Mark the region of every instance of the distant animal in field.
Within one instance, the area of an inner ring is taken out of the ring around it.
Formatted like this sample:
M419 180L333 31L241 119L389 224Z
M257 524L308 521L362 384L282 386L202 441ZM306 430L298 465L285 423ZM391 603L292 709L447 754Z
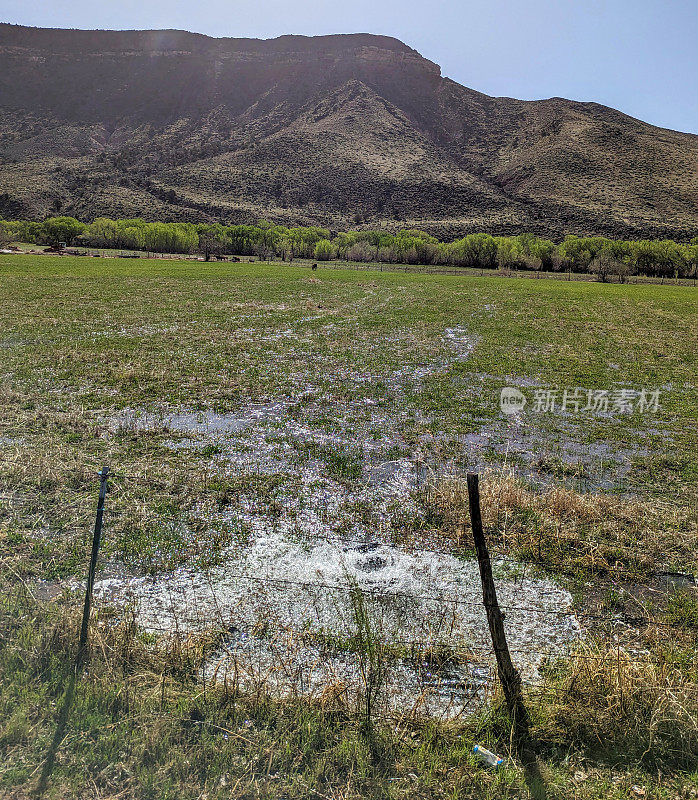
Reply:
M318 265L317 263L313 263L311 266L311 270L314 271L316 271L318 267Z

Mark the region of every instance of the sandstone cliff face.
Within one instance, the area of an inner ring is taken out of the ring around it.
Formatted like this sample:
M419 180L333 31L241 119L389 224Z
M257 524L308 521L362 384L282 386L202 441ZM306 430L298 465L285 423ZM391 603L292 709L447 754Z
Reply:
M123 32L55 31L0 25L0 88L3 106L11 108L32 108L53 113L66 120L97 121L138 114L138 121L165 121L178 118L183 110L197 114L219 103L237 113L270 91L280 96L305 97L319 89L357 79L378 85L425 83L435 87L441 77L439 67L396 40L365 35L308 38L291 36L269 41L238 39L211 39L198 35L173 31Z
M448 237L479 228L501 233L525 228L558 236L565 232L686 236L698 234L698 137L658 129L601 106L555 99L531 103L483 95L441 77L439 67L396 39L366 34L314 37L286 36L274 40L216 39L179 31L118 32L45 30L0 24L0 216L42 216L56 209L88 218L99 214L250 222L262 217L290 223L320 223L340 228L359 218L369 224L418 225Z

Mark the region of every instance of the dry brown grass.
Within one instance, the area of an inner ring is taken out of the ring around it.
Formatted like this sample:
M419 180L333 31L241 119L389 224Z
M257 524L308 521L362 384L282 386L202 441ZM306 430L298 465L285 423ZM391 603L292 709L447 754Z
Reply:
M621 747L639 759L669 762L690 767L698 756L698 672L689 650L668 650L659 659L656 653L635 653L608 645L587 644L580 647L576 654L551 674L549 683L539 690L538 704L542 722L538 735L550 742L573 743L583 750L604 751L610 758Z
M313 702L298 696L275 701L261 685L245 692L234 682L201 681L201 666L221 642L217 630L194 636L152 638L139 632L130 613L100 614L93 620L88 668L80 680L52 783L55 797L72 797L86 770L95 777L95 796L147 797L147 782L179 781L181 796L198 796L205 788L211 797L230 796L220 778L227 775L245 796L278 797L282 788L265 786L268 774L283 776L285 797L305 797L305 789L293 789L296 778L334 797L339 773L346 775L347 797L400 797L458 796L501 797L502 786L485 771L473 769L466 755L474 742L486 742L500 752L507 753L507 722L497 711L447 724L377 719L375 735L382 738L378 755L361 735L356 708L342 682L330 683ZM527 689L527 702L533 713L536 748L553 780L566 787L573 767L563 756L573 747L577 760L593 756L597 777L581 797L604 798L604 785L615 768L633 764L646 781L654 769L690 770L698 757L698 668L687 650L666 648L663 657L587 643L569 659L548 666L543 685ZM0 797L8 774L18 791L33 789L54 728L63 688L72 670L79 620L79 603L67 597L48 603L37 602L24 589L5 585L0 608L0 682L3 686L0 729ZM420 777L402 793L387 791L395 777L412 771ZM507 780L521 780L513 753Z
M534 561L559 572L588 572L626 578L668 569L690 572L698 571L698 511L695 507L674 505L666 501L626 498L603 493L582 494L560 485L540 490L528 486L510 472L485 472L481 485L481 500L483 520L488 532L492 549L496 552ZM468 499L466 481L461 478L446 478L429 487L423 499L432 519L436 520L442 535L457 545L470 544Z

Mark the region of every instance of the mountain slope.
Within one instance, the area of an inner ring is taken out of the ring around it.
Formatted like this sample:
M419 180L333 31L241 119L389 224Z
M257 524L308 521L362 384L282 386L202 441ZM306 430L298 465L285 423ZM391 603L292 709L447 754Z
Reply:
M686 237L698 234L698 136L659 129L602 106L558 99L533 102L488 97L441 77L439 67L396 39L365 34L312 37L287 36L272 40L218 39L177 31L114 32L46 30L0 24L0 217L40 217L58 210L88 219L98 215L247 222L263 217L283 222L338 227L359 223L419 226L446 237L477 229L506 233L524 228L557 236L567 232Z

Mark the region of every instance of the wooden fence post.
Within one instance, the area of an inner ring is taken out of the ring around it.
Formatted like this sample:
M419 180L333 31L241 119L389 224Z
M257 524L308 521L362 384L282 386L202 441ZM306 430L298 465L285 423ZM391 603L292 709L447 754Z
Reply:
M498 675L502 685L508 710L514 727L514 733L517 739L528 738L529 720L522 696L520 675L513 665L507 643L503 623L504 616L501 611L498 603L489 554L483 530L481 515L479 492L479 477L477 473L468 473L467 480L470 513L473 535L478 561L483 593L483 599L498 669Z

